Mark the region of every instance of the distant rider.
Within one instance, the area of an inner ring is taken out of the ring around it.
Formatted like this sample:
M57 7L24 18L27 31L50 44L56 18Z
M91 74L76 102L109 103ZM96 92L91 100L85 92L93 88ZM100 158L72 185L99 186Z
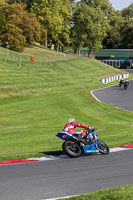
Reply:
M125 86L128 86L129 85L129 81L127 79L124 83Z
M121 87L122 84L124 84L124 80L122 79L120 80L119 81L119 86Z
M129 83L129 81L127 79L124 83L124 89L126 89L128 87Z
M89 130L90 132L95 128L91 127L87 126L88 125L80 124L77 122L76 121L74 118L70 118L68 122L68 123L65 124L64 129L63 131L67 132L71 134L77 133L75 134L80 134L83 139L87 134L86 130L81 130L79 131L74 129L77 127L83 128Z

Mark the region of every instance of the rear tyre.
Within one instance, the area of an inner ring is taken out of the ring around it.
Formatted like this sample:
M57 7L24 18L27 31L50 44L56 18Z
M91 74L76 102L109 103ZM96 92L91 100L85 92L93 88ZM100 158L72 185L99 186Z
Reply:
M98 148L100 153L103 154L109 154L110 150L109 152L109 147L104 143L102 141L98 141Z
M65 141L62 146L62 148L64 152L65 153L69 156L73 158L79 157L80 156L82 152L80 147L77 142L73 141L68 141L70 140L66 141Z

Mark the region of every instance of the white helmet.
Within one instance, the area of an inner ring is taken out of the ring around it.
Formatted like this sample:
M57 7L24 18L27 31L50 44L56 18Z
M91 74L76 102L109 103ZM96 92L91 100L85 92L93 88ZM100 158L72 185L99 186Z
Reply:
M75 122L77 121L73 118L70 118L68 122L70 123Z

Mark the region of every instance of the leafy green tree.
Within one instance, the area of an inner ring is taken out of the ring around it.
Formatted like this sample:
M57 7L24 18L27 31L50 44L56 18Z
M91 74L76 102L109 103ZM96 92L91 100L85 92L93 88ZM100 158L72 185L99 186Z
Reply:
M112 5L109 0L81 0L81 2L83 2L90 6L94 8L100 8L104 13L106 17L107 20L108 18L108 17L113 11L114 13L114 9Z
M69 43L69 38L70 24L71 10L70 5L71 1L69 0L63 0L65 1L59 0L50 0L52 1L44 0L35 0L32 7L32 11L35 13L36 13L38 19L41 24L42 25L46 28L47 32L47 40L48 44L52 44L52 43L56 45L58 50L59 45L65 45Z
M121 48L127 48L132 49L133 47L133 3L131 4L126 8L121 11L123 17L125 21L124 24L122 31L123 38L122 40L122 44Z
M74 5L74 0L63 0L65 1L59 0L7 0L9 4L17 3L21 4L20 3L25 5L25 9L29 12L34 12L38 19L41 24L41 29L45 29L45 35L47 35L47 38L45 42L46 44L48 43L49 45L53 43L56 46L57 50L59 46L63 46L62 47L69 44L70 42L69 33L70 35L70 26L71 10ZM43 38L43 42L44 44L44 40Z
M87 2L83 1L82 2L78 2L76 7L75 7L72 20L73 20L72 35L73 45L80 53L80 48L87 44L89 51L90 53L91 51L92 50L100 50L98 49L102 48L102 42L105 36L107 31L108 25L105 14L101 8L90 4L86 1Z
M47 32L45 28L42 26L40 28L40 41L39 39L40 44L45 45L43 46L47 46L46 41L47 36Z
M7 5L7 4L6 0L0 0L0 7L6 5Z
M133 18L131 17L133 17L133 3L131 3L128 7L123 9L121 12L123 17Z
M133 18L128 18L130 19L125 20L124 25L122 30L122 34L123 36L121 48L129 49L133 49Z
M122 16L121 15L120 11L115 11L111 13L110 13L108 17L109 17L109 22L110 28L108 30L107 35L103 42L103 47L105 48L112 49L121 48L123 37L122 31L124 26L124 20Z
M80 49L84 46L87 36L87 34L84 29L85 29L85 24L84 20L85 22L85 16L83 15L87 14L87 13L84 7L83 8L83 4L79 3L78 2L77 6L75 6L73 13L72 21L71 36L72 44L75 54L76 52L79 56L80 54ZM87 22L86 23L87 25Z

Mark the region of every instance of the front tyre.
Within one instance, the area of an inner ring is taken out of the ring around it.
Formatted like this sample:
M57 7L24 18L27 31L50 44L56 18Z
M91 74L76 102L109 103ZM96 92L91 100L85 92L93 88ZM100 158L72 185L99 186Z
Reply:
M101 154L109 154L109 148L106 144L101 141L99 141L97 142L98 146L98 149Z
M66 141L65 141L62 146L63 151L69 156L73 158L79 157L80 156L82 152L80 147L77 142L73 141L68 141L70 140Z

